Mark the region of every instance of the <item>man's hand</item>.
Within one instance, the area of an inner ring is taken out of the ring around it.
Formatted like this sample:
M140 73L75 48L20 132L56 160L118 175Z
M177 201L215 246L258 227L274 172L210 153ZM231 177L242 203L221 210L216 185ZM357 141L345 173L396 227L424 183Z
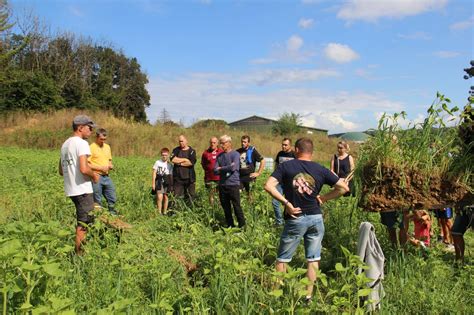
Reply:
M250 178L257 178L259 175L260 177L260 173L256 172L250 174Z
M316 198L321 206L323 204L327 201L323 196L317 195L317 196Z
M295 208L291 203L292 202L287 202L285 206L285 212L290 216L293 218L297 218L296 215L302 213L300 206Z
M97 173L93 172L93 175L91 177L92 182L94 183L98 183L100 178L100 175Z

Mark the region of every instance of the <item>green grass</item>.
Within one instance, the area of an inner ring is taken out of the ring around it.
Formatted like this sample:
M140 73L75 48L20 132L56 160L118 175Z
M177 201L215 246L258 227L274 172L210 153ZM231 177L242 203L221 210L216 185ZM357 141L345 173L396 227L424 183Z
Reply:
M111 175L117 188L119 210L134 227L121 235L97 222L89 235L85 256L77 257L72 254L75 222L74 205L63 193L62 179L57 173L58 151L34 150L2 147L0 154L0 239L0 303L9 314L31 311L35 313L104 314L117 313L136 314L195 313L199 314L312 313L318 311L331 313L356 312L358 286L352 269L359 265L341 251L341 246L355 252L359 224L366 220L373 222L387 259L384 286L387 294L383 301L383 314L445 313L468 314L474 307L472 253L474 242L471 232L466 233L468 265L460 269L453 266L454 256L434 247L426 259L413 247L406 253L391 250L377 214L362 212L354 207L354 199L345 198L325 204L326 228L321 267L323 281L318 281L314 305L306 309L301 302L305 280L300 269L305 267L303 247L299 248L281 291L273 289L276 275L273 268L280 231L272 227L273 213L269 196L263 192L262 186L268 174L260 177L252 205L243 198L243 207L248 223L247 231L222 230L223 212L219 206L209 207L201 178L203 173L198 169L198 200L195 209L178 209L176 217L157 217L150 191L151 169L154 159L133 157L115 159L116 171ZM189 274L183 261L177 261L178 254L187 262L197 264L198 269Z

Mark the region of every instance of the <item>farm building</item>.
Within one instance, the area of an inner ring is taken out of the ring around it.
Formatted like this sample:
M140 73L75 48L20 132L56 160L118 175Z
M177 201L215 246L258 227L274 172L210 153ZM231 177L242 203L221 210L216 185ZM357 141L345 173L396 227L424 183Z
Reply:
M278 121L270 119L254 115L254 116L249 117L236 121L229 123L228 125L233 128L247 130L253 130L263 132L271 132L273 124L274 124ZM309 134L319 133L322 134L327 135L328 130L304 126L300 126L303 131Z

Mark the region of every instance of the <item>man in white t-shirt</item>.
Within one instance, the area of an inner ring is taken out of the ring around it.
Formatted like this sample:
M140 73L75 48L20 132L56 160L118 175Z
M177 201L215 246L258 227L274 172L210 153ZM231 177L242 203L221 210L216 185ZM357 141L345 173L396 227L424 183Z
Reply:
M87 229L87 225L93 223L93 216L89 216L89 212L94 209L93 189L91 181L97 183L99 179L99 175L90 168L87 160L91 153L89 145L85 140L90 136L95 125L93 121L86 115L79 115L74 118L72 125L73 129L73 136L66 140L61 148L61 155L59 163L59 174L63 176L64 180L64 190L66 195L71 198L75 205L77 222L75 244L75 250L78 255L82 254L81 246L86 237Z

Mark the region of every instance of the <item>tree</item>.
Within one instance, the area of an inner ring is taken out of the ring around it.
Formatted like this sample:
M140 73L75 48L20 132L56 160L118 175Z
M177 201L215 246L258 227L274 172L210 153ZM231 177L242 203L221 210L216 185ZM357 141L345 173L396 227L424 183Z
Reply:
M300 132L301 118L300 114L294 113L285 113L280 116L280 118L273 124L272 129L273 133L276 134L283 136L286 136Z

